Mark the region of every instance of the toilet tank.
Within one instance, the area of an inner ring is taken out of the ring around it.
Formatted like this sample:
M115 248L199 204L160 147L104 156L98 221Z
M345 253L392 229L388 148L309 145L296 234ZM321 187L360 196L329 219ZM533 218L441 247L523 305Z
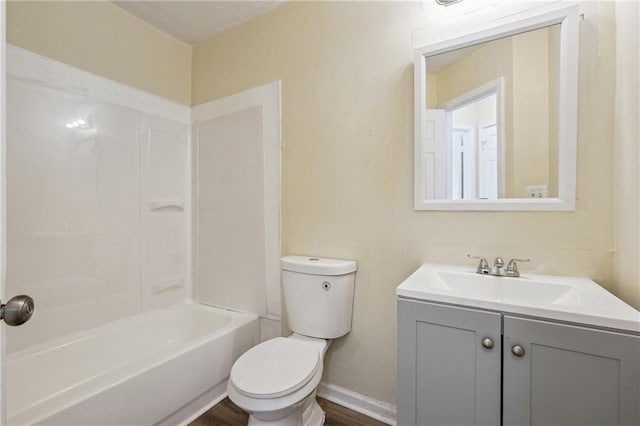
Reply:
M319 258L302 256L288 256L281 259L283 291L289 328L296 333L316 338L333 339L347 334L351 328L355 275L357 267L356 261Z

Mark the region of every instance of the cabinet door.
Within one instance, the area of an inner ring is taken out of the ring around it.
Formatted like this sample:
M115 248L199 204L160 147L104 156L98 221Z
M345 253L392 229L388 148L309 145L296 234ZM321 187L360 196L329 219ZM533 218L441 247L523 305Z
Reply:
M505 426L518 425L640 425L640 336L627 335L541 321L504 316L503 418ZM515 356L511 349L519 345L525 352Z
M418 425L422 426L435 425L500 425L501 314L413 301L398 300L398 384L397 401L399 426ZM493 343L493 348L484 348L481 341L489 337Z

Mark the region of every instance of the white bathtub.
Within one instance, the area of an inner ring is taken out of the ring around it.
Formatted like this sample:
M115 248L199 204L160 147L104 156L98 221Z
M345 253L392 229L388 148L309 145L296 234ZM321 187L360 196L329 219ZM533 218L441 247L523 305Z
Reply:
M233 362L256 342L258 337L257 316L227 311L196 304L186 304L163 310L148 312L111 323L102 327L10 355L7 361L7 407L9 424L95 425L99 424L126 425L174 424L183 422L224 395L226 382Z

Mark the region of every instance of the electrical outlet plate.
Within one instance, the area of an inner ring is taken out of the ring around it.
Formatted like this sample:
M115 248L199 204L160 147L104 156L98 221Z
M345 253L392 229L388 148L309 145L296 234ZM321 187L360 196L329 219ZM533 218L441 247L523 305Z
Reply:
M530 198L546 198L547 196L547 185L533 185L529 186L525 186L525 192L527 197Z

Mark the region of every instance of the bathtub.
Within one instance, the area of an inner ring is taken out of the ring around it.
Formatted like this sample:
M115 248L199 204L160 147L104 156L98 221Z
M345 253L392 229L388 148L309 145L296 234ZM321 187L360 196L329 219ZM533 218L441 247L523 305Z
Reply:
M177 424L186 422L224 397L226 383L233 361L258 341L258 321L256 316L228 311L196 304L186 304L162 310L148 312L117 321L95 329L27 349L9 356L6 363L8 424L100 425L126 425Z

